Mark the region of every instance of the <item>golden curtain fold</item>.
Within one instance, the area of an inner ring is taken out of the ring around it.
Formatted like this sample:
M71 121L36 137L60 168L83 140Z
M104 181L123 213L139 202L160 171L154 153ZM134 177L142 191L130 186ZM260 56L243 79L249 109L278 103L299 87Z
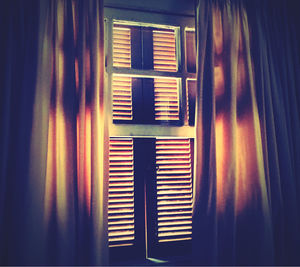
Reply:
M104 114L104 37L103 2L94 0L86 1L68 1L59 0L48 2L40 2L40 16L38 77L36 89L30 161L30 179L31 215L39 220L31 219L31 228L39 230L39 234L32 242L40 245L39 262L48 262L52 264L89 264L106 265L108 257L107 250L106 185L105 170L107 162L104 156L107 152L104 144L107 137L107 130Z
M269 183L265 173L264 150L260 117L258 110L255 83L253 58L251 45L248 15L243 3L239 1L201 1L197 1L196 18L197 52L197 81L196 150L197 156L196 169L193 248L195 263L202 264L240 265L247 264L274 264L274 250L272 216L269 194Z

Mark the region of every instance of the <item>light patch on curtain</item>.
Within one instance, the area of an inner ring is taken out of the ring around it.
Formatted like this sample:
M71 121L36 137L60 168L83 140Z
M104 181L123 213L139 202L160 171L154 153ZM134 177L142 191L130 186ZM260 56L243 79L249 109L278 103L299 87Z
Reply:
M91 113L90 108L86 108L83 121L83 126L80 122L80 117L81 116L77 115L77 174L78 172L77 181L78 185L83 185L78 187L78 191L79 201L82 206L84 206L87 211L88 215L90 215L91 209ZM83 148L80 147L82 141ZM81 135L84 138L80 139Z
M40 238L47 251L43 251L48 258L53 251L59 251L55 260L57 264L74 264L75 258L82 259L88 254L90 258L89 262L98 265L107 265L107 247L105 242L107 238L105 185L104 154L104 138L106 131L103 109L104 69L104 48L103 1L75 1L56 0L49 3L41 3L38 9L42 12L39 17L41 38L38 39L39 56L38 81L36 89L37 96L35 100L33 128L35 132L32 136L32 148L44 146L44 152L36 150L31 156L31 169L36 171L31 185L32 191L39 195L41 209L40 220L42 221ZM40 188L35 184L40 181Z
M263 159L261 150L262 148L260 132L260 127L256 99L254 91L254 79L252 69L252 62L250 54L249 32L246 19L242 11L236 13L232 10L228 11L225 6L223 10L218 9L214 9L213 15L214 43L214 84L216 104L216 119L215 123L217 184L217 211L221 213L225 212L227 206L234 203L236 215L240 213L246 208L262 197L264 205L266 202L266 188L264 180ZM230 70L231 76L227 75ZM232 73L233 69L237 72Z
M68 216L67 207L67 175L66 171L71 167L66 165L70 162L66 160L67 155L66 146L66 122L63 107L64 68L64 53L63 49L64 21L64 10L62 2L57 2L57 33L54 51L56 66L55 71L56 83L52 89L53 91L55 88L55 100L53 99L55 103L50 111L49 117L48 140L48 150L47 163L46 178L45 201L45 219L48 224L52 214L54 212L59 225L65 231L67 227L67 220Z

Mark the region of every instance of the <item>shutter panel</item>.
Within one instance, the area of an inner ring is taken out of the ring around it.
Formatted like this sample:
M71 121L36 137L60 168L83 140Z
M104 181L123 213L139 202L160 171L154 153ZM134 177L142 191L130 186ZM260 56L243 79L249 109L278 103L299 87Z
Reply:
M116 67L121 67L130 68L131 66L131 30L130 28L122 27L114 25L113 30L113 66Z
M179 120L179 96L178 83L177 79L159 78L155 78L154 81L155 104L155 120Z
M108 213L108 229L109 245L110 247L123 246L129 246L133 244L135 238L134 211L134 173L133 150L133 139L114 139L116 138L110 140L109 161L109 190Z
M158 30L153 30L153 61L154 69L160 71L176 72L177 70L176 46L175 30L160 29Z
M192 199L193 192L192 181L192 163L190 141L189 139L156 139L156 161L157 169L156 173L157 199L157 208L158 242L164 242L188 240L192 239L192 208L193 204Z
M132 79L131 77L121 76L113 76L112 84L113 96L113 120L132 120Z
M185 31L186 45L186 57L187 71L193 73L197 72L196 71L196 54L195 35L195 31L193 30L187 30Z
M195 111L196 93L196 89L197 83L196 85L196 80L192 79L187 79L186 82L186 86L187 104L187 118L189 122L189 125L194 126L195 122Z

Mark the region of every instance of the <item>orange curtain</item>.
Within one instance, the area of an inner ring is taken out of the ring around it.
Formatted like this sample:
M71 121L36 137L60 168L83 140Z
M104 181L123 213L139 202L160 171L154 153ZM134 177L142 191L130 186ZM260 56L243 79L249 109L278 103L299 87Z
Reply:
M106 161L104 157L105 151L104 141L107 137L105 120L103 112L104 108L103 98L104 88L104 47L103 2L94 0L86 1L70 1L59 0L40 2L38 58L36 89L33 112L33 126L31 139L29 193L30 203L30 228L27 233L38 232L31 240L32 245L36 250L36 259L39 264L89 264L106 265L107 261L106 190L104 165Z
M256 38L256 28L250 28L253 24L253 20L249 23L248 10L242 1L201 1L197 3L196 17L197 39L197 74L198 86L196 128L196 149L197 153L195 195L194 222L194 256L196 263L204 264L239 265L259 265L297 262L294 253L284 255L281 261L277 261L276 255L278 244L277 234L273 227L283 218L276 218L272 212L281 200L281 195L271 196L271 187L278 183L277 176L269 177L271 168L279 168L279 161L274 166L269 164L266 158L267 152L266 142L274 142L273 136L266 137L268 133L263 122L263 114L257 105L262 101L256 81L257 76L264 80L263 74L255 66L254 50L252 38ZM299 215L295 207L297 198L293 198L282 214L290 212L295 222L286 224L283 231L288 231L288 226L295 231L295 242L287 242L290 251L295 251L299 245L299 232L296 227L299 221ZM281 176L281 179L293 179L294 185L298 186L299 176L298 172L291 169L290 177ZM270 40L261 38L256 44L260 49ZM297 193L290 188L286 193L293 195ZM299 127L299 116L294 126ZM299 150L299 142L294 143ZM283 136L276 139L282 142ZM284 185L280 184L281 190L284 190ZM270 87L275 92L278 88ZM290 121L287 116L283 120ZM290 88L291 92L297 88ZM288 153L286 157L292 156ZM293 254L293 258L288 257Z

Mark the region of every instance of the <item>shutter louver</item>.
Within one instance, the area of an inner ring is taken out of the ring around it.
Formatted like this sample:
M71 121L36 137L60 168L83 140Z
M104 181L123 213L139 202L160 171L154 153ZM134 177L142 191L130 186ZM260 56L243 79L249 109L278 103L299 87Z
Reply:
M113 94L113 120L132 120L132 79L131 77L121 76L113 76L112 84Z
M158 242L164 242L190 240L192 237L192 210L193 202L192 197L193 193L192 186L192 163L190 141L189 139L156 139L156 161L157 169L156 173L157 195L157 208Z
M114 26L113 29L113 66L115 67L130 68L131 66L131 32L130 28L129 28Z
M167 30L161 29L159 30L153 30L153 60L154 70L162 71L175 72L177 71L176 47L176 45L175 30Z
M135 238L134 219L134 174L133 151L133 139L123 139L110 139L109 162L109 190L108 213L108 229L109 245L110 247L123 246L129 246L133 244Z
M179 96L178 83L176 79L154 78L154 83L155 105L155 120L179 120Z

